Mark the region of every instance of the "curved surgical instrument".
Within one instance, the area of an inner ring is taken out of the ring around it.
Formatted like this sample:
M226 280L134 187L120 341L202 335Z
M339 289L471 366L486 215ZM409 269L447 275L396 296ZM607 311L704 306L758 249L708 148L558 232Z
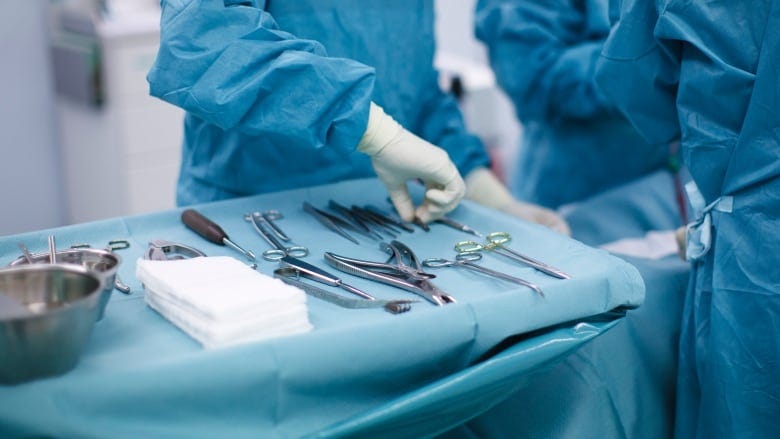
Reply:
M503 245L511 240L511 235L506 232L494 232L487 235L485 244L481 244L475 241L462 241L455 244L455 252L461 253L483 251L492 251L519 262L523 263L551 276L561 279L571 279L570 275L556 268L506 247Z
M543 297L545 297L543 292L540 287L535 284L520 278L515 277L501 272L489 269L473 263L475 261L482 259L482 254L474 252L465 252L457 255L455 260L449 260L442 258L430 258L423 261L422 264L427 267L433 268L450 267L462 267L503 280L519 284L528 287Z
M361 260L338 255L328 252L324 253L324 257L327 263L337 269L359 277L383 283L412 292L439 306L449 303L454 303L455 299L432 284L430 280L434 275L422 271L422 267L413 252L403 244L397 241L393 241L389 244L380 242L380 247L385 251L389 250L392 254L390 261L395 259L395 263L389 262L385 263Z
M297 257L298 258L307 256L309 252L308 248L301 246L286 246L277 239L274 232L270 228L267 222L259 212L245 214L244 219L252 224L255 230L274 248L267 250L262 253L262 257L269 261L275 261L287 256Z

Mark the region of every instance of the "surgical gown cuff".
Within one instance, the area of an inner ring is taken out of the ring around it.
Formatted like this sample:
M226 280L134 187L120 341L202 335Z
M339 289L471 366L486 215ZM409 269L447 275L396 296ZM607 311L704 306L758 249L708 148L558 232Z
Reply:
M378 153L403 131L403 127L394 120L391 116L387 115L381 107L371 101L366 129L357 147L357 150L370 156L374 156Z
M507 189L487 167L478 167L467 174L465 179L466 187L466 192L465 197L487 207L499 210L506 208L514 199Z

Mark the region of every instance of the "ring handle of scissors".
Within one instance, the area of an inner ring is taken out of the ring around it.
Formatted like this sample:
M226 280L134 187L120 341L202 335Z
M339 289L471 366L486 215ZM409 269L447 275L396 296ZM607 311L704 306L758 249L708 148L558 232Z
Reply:
M483 251L491 251L498 247L500 247L511 240L511 235L507 232L492 232L486 236L486 241L483 245L473 240L465 241L460 241L455 244L455 251L459 253L469 253Z
M480 251L485 250L489 250L484 246L478 242L471 240L466 241L461 241L456 243L454 247L455 251L459 253L471 253Z
M450 260L443 258L428 258L421 263L426 267L435 268L449 267L454 266L463 265L469 262L480 260L483 256L479 253L475 252L464 252L466 253L461 253L456 256L455 260Z
M502 232L493 232L487 235L486 240L489 244L500 245L511 241L511 235L507 232Z
M303 246L292 246L284 248L284 250L288 256L297 258L301 258L309 255L309 249Z
M309 254L309 250L305 247L301 246L292 246L281 249L277 248L273 249L268 249L262 253L263 258L269 261L277 261L285 257L285 256L289 256L297 258L301 258L306 256Z
M470 262L477 261L482 259L482 254L478 252L463 252L456 255L456 261L461 262Z
M263 258L268 261L277 261L281 259L287 255L286 251L279 249L268 249L263 252L262 255Z
M450 267L456 264L456 262L443 258L429 258L422 261L423 266L434 268Z

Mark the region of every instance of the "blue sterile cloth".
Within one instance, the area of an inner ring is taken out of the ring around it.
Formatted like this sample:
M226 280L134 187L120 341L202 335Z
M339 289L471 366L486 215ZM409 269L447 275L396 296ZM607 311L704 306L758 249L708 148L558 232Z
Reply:
M688 283L689 265L674 255L659 260L624 258L640 270L646 285L646 302L609 331L567 357L548 371L536 374L531 381L519 385L519 390L476 419L443 435L447 439L474 438L540 437L571 438L594 437L660 438L672 436L674 427L675 385L677 369L677 352L684 295ZM578 204L567 216L575 238L593 245L599 245L622 238L641 237L648 231L674 229L682 225L675 197L674 185L671 175L665 171L660 171Z
M568 272L573 279L561 281L488 253L481 264L536 282L547 294L544 299L524 288L455 269L440 269L434 283L459 301L439 308L421 300L406 314L392 315L379 309L349 310L308 297L309 318L315 329L309 333L208 351L144 304L142 287L134 277L135 262L151 239L164 239L195 246L209 255L242 256L226 247L208 243L181 224L179 209L0 238L0 264L18 257L17 242L24 242L33 251L43 251L47 234L54 233L60 246L84 242L101 247L110 239L129 239L131 247L118 253L125 259L118 273L135 291L129 297L115 291L76 368L62 376L0 389L0 436L131 437L297 437L330 432L335 435L377 431L424 410L413 405L421 393L432 397L419 403L430 411L428 421L407 426L403 434L418 436L444 431L480 413L515 390L501 383L546 366L606 329L617 316L610 314L595 323L579 323L615 310L637 307L644 300L644 283L634 267L608 254L535 225L465 202L450 216L483 232L506 231L513 235L511 247ZM303 200L323 208L331 198L344 204L389 206L383 186L376 180L363 180L199 205L196 209L221 225L233 241L259 254L268 247L242 217L246 212L278 208L286 217L277 222L296 244L308 245L312 254L305 260L332 271L321 258L324 251L377 261L386 259L376 242L361 238L358 246L329 231L301 209ZM419 230L398 237L421 257L454 257L453 244L472 236L435 223L428 233ZM416 298L411 293L343 274L346 281L381 298ZM269 275L278 264L260 260L258 270Z

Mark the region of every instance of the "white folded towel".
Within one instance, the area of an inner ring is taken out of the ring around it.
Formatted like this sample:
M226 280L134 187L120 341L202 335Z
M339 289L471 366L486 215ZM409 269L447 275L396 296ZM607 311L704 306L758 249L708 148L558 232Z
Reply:
M674 230L667 230L663 231L649 231L643 237L637 238L626 238L601 245L600 247L612 253L646 259L660 259L668 256L677 254L678 249Z
M208 348L222 346L309 331L313 328L308 319L305 292L254 270L232 257L200 257L190 259L167 261L137 260L136 275L146 288L145 299L148 305Z

